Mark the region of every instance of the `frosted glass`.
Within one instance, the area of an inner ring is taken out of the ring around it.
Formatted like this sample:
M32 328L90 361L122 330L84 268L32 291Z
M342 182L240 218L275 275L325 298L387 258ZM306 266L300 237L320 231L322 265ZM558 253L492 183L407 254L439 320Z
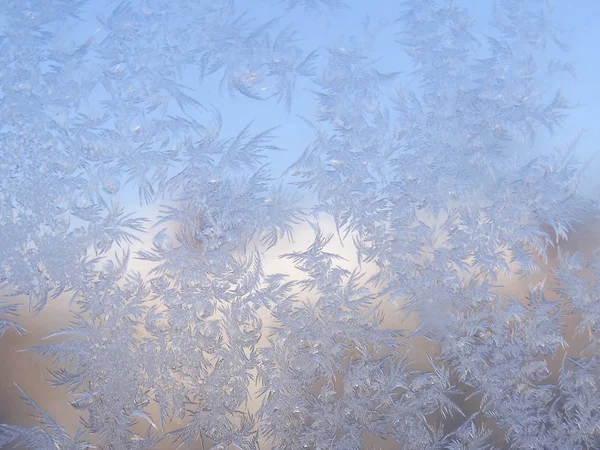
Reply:
M34 449L424 449L600 449L600 394L598 390L600 330L600 245L596 149L600 100L594 42L600 42L600 7L593 1L551 3L539 0L432 1L254 0L141 0L100 2L73 0L4 0L0 12L0 447Z

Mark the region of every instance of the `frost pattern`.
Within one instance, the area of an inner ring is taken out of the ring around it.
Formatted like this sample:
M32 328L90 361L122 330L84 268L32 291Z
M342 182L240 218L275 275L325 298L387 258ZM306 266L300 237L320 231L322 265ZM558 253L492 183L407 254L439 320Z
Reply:
M0 335L28 333L16 316L23 301L33 317L67 296L70 322L28 349L48 364L47 383L65 393L69 406L80 415L80 429L69 430L18 386L11 386L31 411L38 424L0 424L0 445L4 448L61 449L105 448L324 449L400 448L405 449L600 449L598 373L600 252L591 260L559 250L581 219L598 216L598 202L579 193L585 165L577 159L577 140L529 160L522 154L543 133L558 130L572 106L556 87L563 73L574 74L574 64L552 57L554 49L568 50L548 4L534 0L495 0L489 36L474 35L474 20L457 1L407 0L393 23L364 21L364 28L343 42L311 44L312 17L354 17L351 4L335 0L262 2L133 0L101 10L97 31L88 32L92 7L84 1L5 1L0 40L0 276L4 297L0 307ZM291 131L311 136L311 141L280 178L273 177L275 154L299 144L281 137ZM410 57L410 66L387 72L376 55L379 42ZM495 285L510 273L519 275L532 285L526 298L500 294ZM577 317L576 335L587 343L579 352L568 351L567 318ZM312 243L281 252L304 224L312 229ZM274 252L294 270L265 271L265 259ZM551 286L533 283L541 269L553 272ZM355 254L351 260L331 250L336 241ZM272 17L252 18L255 5L267 8ZM266 127L261 107L277 115ZM87 34L81 40L70 31L83 24ZM557 246L560 254L557 265L547 254Z

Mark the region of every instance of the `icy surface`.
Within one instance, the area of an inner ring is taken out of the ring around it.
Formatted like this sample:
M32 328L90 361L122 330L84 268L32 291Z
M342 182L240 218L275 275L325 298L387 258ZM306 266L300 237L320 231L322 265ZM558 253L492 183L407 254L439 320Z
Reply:
M598 390L600 330L600 258L596 192L582 190L590 153L578 150L583 134L562 129L576 105L565 94L576 84L567 28L548 2L535 0L370 2L331 0L133 0L120 3L73 0L4 1L0 7L0 353L0 447L37 449L311 449L600 449L600 394Z

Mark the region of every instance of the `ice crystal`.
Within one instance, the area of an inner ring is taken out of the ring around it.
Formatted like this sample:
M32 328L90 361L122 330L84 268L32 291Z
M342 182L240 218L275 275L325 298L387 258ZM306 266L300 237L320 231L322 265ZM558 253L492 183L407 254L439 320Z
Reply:
M560 129L573 106L558 88L562 71L574 75L574 64L556 56L569 48L547 2L535 0L489 0L490 26L483 32L463 2L411 0L392 6L398 20L363 21L364 30L351 28L364 3L333 0L284 0L276 2L134 0L102 5L78 1L6 1L0 11L0 315L0 349L51 327L35 344L20 346L15 358L34 355L46 365L45 382L64 394L61 413L52 415L26 393L35 383L1 379L2 390L19 395L36 422L0 410L0 444L3 448L64 449L212 448L217 449L438 449L538 448L583 449L600 447L598 374L600 255L569 254L562 247L577 231L578 222L598 216L598 202L579 189L586 165L577 159L578 139L528 158L525 150ZM322 18L339 14L353 34L334 41L312 29L315 14ZM527 293L501 291L497 284L517 274L529 288ZM50 309L55 320L71 319L59 325L44 322Z

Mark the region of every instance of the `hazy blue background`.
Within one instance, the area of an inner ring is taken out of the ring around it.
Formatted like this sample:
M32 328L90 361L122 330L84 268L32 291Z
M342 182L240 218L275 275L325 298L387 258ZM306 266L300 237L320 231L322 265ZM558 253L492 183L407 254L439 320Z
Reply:
M411 62L396 39L396 34L400 29L398 24L393 23L400 13L402 4L396 1L380 0L369 2L358 0L347 2L351 9L318 15L299 7L286 14L281 6L274 1L235 1L237 12L248 11L258 24L271 19L280 11L281 19L275 30L290 23L299 33L305 54L318 47L324 56L326 47L333 45L343 47L348 45L348 39L355 35L359 41L367 37L362 24L369 15L372 31L379 31L374 40L373 55L380 60L373 66L381 72L401 71L400 83L402 87L418 90L418 81L409 77ZM579 106L570 113L563 127L552 136L545 132L539 133L535 146L530 149L527 144L522 146L526 157L560 145L575 137L582 130L586 130L579 145L579 154L585 158L600 150L600 92L598 47L600 43L600 2L593 0L581 0L576 2L554 1L556 17L570 31L566 39L571 48L569 55L555 55L575 62L577 79L573 79L567 74L560 74L556 81L566 97ZM251 133L257 133L277 125L275 144L286 149L286 152L271 153L270 160L273 175L278 176L298 157L313 138L313 131L295 115L301 115L311 119L316 107L315 95L308 90L318 88L306 80L297 83L293 98L291 115L286 116L283 105L275 106L274 100L262 102L237 95L237 101L232 101L226 88L220 94L217 88L221 75L220 71L207 78L202 85L190 76L183 80L184 84L198 90L192 95L205 105L214 105L223 116L223 137L233 137L252 120ZM98 42L107 35L96 17L106 17L120 2L91 1L83 17L85 21L72 30L65 30L65 37L76 45L86 41L95 31L100 30L95 38ZM478 38L491 31L488 23L494 3L490 1L458 1L459 6L466 6L475 22L473 33ZM589 193L600 193L600 182L592 175L584 185ZM590 174L600 173L600 160L596 159L590 168ZM198 121L203 125L211 119L209 113L198 115ZM137 200L127 195L121 201L137 204ZM486 57L486 47L484 42L477 56Z

